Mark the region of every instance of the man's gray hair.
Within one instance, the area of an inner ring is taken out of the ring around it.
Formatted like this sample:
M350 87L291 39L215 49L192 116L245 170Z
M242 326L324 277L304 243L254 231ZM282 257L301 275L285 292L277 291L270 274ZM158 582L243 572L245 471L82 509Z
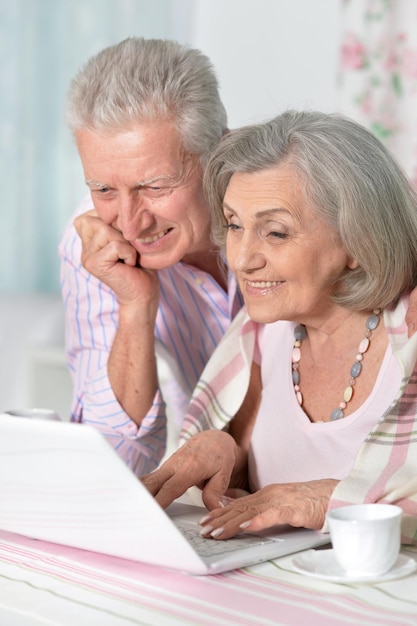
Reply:
M212 210L213 240L223 246L225 238L225 220L223 212L223 199L231 176L236 172L255 172L285 164L291 167L303 187L306 200L310 203L311 209L327 223L346 250L348 255L359 263L359 268L346 270L340 279L334 293L334 301L348 308L365 311L393 305L402 295L417 286L417 200L415 190L389 151L372 133L356 122L340 115L309 111L299 112L290 110L265 123L243 127L225 136L214 150L207 166L204 182L205 191Z
M168 40L129 38L115 45L106 48L90 59L72 80L68 91L66 117L69 127L74 134L79 128L102 132L120 132L138 123L163 119L172 121L179 132L185 149L190 153L199 155L203 161L227 128L226 111L220 99L217 79L209 59L199 51Z

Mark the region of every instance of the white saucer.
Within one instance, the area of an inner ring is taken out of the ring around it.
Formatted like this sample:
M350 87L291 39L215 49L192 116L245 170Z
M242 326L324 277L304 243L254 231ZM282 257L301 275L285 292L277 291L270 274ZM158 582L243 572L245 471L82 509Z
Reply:
M384 574L371 576L349 576L337 562L332 549L324 550L317 550L311 549L293 558L292 565L295 570L301 573L328 581L348 583L360 582L367 583L385 582L409 575L417 569L417 562L412 558L402 555L399 556L396 562L390 570Z

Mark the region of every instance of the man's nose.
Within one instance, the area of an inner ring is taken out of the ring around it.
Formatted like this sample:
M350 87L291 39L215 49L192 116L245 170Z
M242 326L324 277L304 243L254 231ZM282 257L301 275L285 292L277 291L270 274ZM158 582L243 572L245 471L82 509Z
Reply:
M151 225L154 218L148 209L147 204L139 194L134 194L126 198L122 198L120 202L118 214L117 225L126 240L132 241L139 237L140 233Z

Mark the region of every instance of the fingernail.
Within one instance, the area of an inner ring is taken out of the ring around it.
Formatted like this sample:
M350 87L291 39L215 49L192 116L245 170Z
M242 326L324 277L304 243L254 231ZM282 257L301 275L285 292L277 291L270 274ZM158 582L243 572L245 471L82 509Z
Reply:
M209 525L210 526L206 526L200 530L200 535L205 536L209 534L210 534L213 529L213 527Z
M215 538L222 534L224 532L224 528L222 527L220 527L211 532L211 537Z
M234 498L229 497L227 496L223 496L221 502L222 503L221 506L224 506L233 502L234 502Z
M206 522L210 520L211 516L208 514L207 514L200 519L198 523L201 525L206 523Z
M239 525L239 526L241 529L245 529L249 527L251 523L251 520L244 522Z

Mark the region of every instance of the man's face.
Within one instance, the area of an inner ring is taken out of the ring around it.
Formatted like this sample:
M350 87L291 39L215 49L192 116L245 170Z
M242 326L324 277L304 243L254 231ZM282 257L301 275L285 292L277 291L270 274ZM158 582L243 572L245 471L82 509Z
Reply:
M162 269L184 260L190 263L210 247L210 216L202 191L202 169L198 157L186 153L182 145L181 139L171 121L140 123L129 129L114 133L98 133L83 129L76 132L76 139L86 181L95 207L101 219L122 233L124 237L140 253L140 266L151 269Z

